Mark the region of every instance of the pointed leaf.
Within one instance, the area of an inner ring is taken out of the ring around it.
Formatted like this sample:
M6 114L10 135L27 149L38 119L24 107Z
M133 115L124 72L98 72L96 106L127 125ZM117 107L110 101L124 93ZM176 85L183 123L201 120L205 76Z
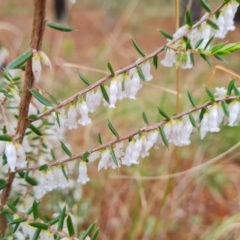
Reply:
M212 65L208 56L204 54L201 53L200 56L207 62L210 67L212 67Z
M149 123L146 115L144 111L142 114L143 121L148 125L149 125Z
M193 127L196 128L197 126L196 122L191 113L189 113L189 119Z
M238 96L239 96L239 91L234 82L233 86L233 90L235 95Z
M99 132L97 138L99 144L102 145L102 141L101 134Z
M7 135L0 135L0 141L12 141L12 137L11 137Z
M224 114L226 117L229 117L229 114L228 107L225 101L222 101L221 104Z
M168 39L172 40L173 38L173 36L169 34L162 30L159 30L162 35L167 39Z
M190 53L190 59L193 66L195 65L194 58L194 54L192 53Z
M158 55L155 55L153 58L153 64L155 67L156 70L158 67Z
M91 240L96 240L99 232L99 229L95 229L97 230L93 233Z
M209 6L205 0L200 0L201 5L207 12L211 12L211 10Z
M227 96L230 96L233 89L233 87L235 84L235 80L233 79L229 82L227 90Z
M61 140L60 142L61 146L64 152L70 157L72 157L72 153L71 152L67 147Z
M160 114L165 118L169 120L170 118L163 110L158 107L157 107Z
M28 50L25 52L10 63L8 64L7 69L13 69L21 67L22 65L30 59L31 59L33 55L31 51L29 50Z
M51 155L53 160L56 161L56 159L53 149L51 149Z
M4 179L0 179L0 190L1 190L8 184L6 180Z
M145 57L145 55L141 48L140 47L134 39L132 37L132 42L135 48L142 57Z
M39 171L46 171L48 168L48 164L44 164L39 167Z
M29 225L36 228L43 230L48 230L48 225L44 223L36 222L30 222Z
M219 29L218 25L213 22L212 20L208 19L207 18L207 22L206 20L207 24L208 24L215 30L219 30Z
M74 235L74 229L71 217L72 216L68 215L67 220L67 224L68 232L70 237Z
M21 217L16 219L15 219L8 224L12 225L15 224L19 224L19 223L27 221L27 218Z
M64 207L61 211L59 218L57 230L62 230L63 228L64 221L66 214L66 208L64 205Z
M192 27L193 23L192 22L191 15L189 9L187 9L186 14L186 21L188 26Z
M159 127L160 134L163 142L166 147L168 148L169 144L164 131L162 128L163 127Z
M196 103L190 91L188 91L188 97L193 107L197 106L196 105Z
M198 40L194 47L196 49L201 45L204 39L199 39L201 40Z
M61 169L63 174L67 181L68 181L68 178L64 165L61 165Z
M41 229L37 229L35 232L33 237L32 240L38 240L39 238L39 234L40 236Z
M90 154L88 151L84 153L82 157L82 160L86 162L87 162L88 158Z
M38 118L38 116L33 114L31 115L29 115L28 118L30 120L37 120Z
M95 225L95 223L94 223L90 225L85 232L82 238L82 240L86 240L85 239L90 233L93 229Z
M206 92L208 96L209 96L211 100L215 100L214 94L206 87L205 88Z
M46 93L55 104L57 105L58 103L57 99L49 93L47 91Z
M76 29L73 28L65 25L64 25L57 23L51 22L47 22L47 26L54 29L65 32L70 32Z
M119 138L119 134L118 133L109 120L107 120L108 122L108 126L112 133L118 138Z
M37 220L38 218L38 209L39 203L34 200L32 207L33 216L34 220Z
M110 147L110 153L113 160L116 166L118 167L118 162L114 151L112 147Z
M206 111L206 109L204 108L202 109L201 110L199 115L199 119L201 122Z
M138 66L136 67L138 75L141 80L141 81L146 82L146 80L141 68Z
M207 48L210 44L214 38L214 34L208 41L205 46L204 49L205 51Z
M30 90L30 91L33 96L40 102L44 105L47 106L52 107L53 105L44 97L37 91L33 89Z
M110 62L109 63L108 61L107 66L113 77L114 75L115 77L115 73Z
M102 85L100 85L100 88L103 96L106 101L110 104L109 97L104 86Z
M81 80L88 86L91 84L89 82L79 71L78 74Z
M41 136L42 136L42 134L38 128L37 128L32 124L30 124L29 127L36 135Z

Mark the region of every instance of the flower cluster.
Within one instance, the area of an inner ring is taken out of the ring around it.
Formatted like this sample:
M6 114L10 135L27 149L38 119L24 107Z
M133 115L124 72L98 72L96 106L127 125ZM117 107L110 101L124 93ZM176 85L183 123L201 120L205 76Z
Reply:
M201 20L209 19L211 21L205 21L200 25L192 30L187 24L181 27L173 34L173 39L176 39L185 35L190 41L192 47L194 48L197 42L202 41L198 48L201 49L205 49L206 45L210 39L214 36L214 38L224 38L228 31L233 31L235 28L233 19L239 5L239 4L236 0L232 0L228 3L226 3L224 7L215 14L209 17L209 13L207 13L203 16ZM190 55L190 52L186 50L186 42L182 39L178 40L167 49L165 57L161 62L165 67L171 67L175 64L182 67L183 69L192 68L193 66ZM212 23L218 27L218 31L210 24ZM170 42L169 38L167 42Z
M61 118L64 119L65 125L62 123L61 128L63 128L66 126L70 129L76 129L78 124L85 126L91 124L91 120L87 114L94 112L100 105L102 100L104 106L111 108L115 108L116 102L125 98L136 99L136 93L140 90L142 86L140 76L137 68L132 68L129 72L118 76L114 76L114 77L111 81L109 86L105 86L106 91L108 99L104 98L103 93L99 87L96 91L92 90L87 92L85 98L79 97L76 103L72 103L69 107L66 117L64 114L61 114ZM151 66L149 62L147 61L138 66L141 70L143 74L146 81L151 81L153 77L150 72ZM77 118L80 117L80 119Z

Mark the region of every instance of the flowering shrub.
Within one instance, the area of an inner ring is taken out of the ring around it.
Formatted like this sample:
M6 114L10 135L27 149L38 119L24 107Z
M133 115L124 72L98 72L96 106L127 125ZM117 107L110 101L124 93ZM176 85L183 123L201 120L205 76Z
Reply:
M1 130L0 141L0 155L3 163L0 172L1 203L0 208L0 230L2 236L14 235L17 239L22 239L27 236L31 239L90 239L88 235L92 232L91 239L96 239L98 234L98 229L94 230L95 222L79 237L74 233L74 218L65 206L53 219L39 219L38 214L38 207L46 193L59 189L64 192L74 187L74 181L84 185L91 180L87 173L87 166L98 160L98 170L110 168L117 169L124 165L129 166L139 164L141 158L149 157L149 152L152 148L169 147L169 145L184 146L191 144L191 134L199 134L202 140L209 133L219 132L223 124L232 127L240 124L240 113L239 90L234 80L230 80L229 86L216 88L215 94L207 87L205 88L209 101L198 106L191 92L188 92L188 97L193 107L170 117L163 109L158 107L158 112L165 119L150 126L146 113L141 114L146 125L137 131L121 136L109 120L107 125L115 137L112 141L103 144L100 133L98 136L99 146L81 153L72 153L71 148L66 142L65 133L69 130L76 129L80 125L84 126L92 124L91 114L102 105L109 108L115 108L119 101L125 99L136 100L138 91L143 87L143 83L151 81L153 77L151 73L151 59L155 68L158 69L158 57L161 52L165 52L165 58L160 61L163 66L181 68L194 68L194 56L198 55L211 66L210 56L214 56L217 60L224 61L223 56L231 54L240 49L240 43L222 43L214 44L214 38L224 38L228 32L235 29L233 19L240 2L236 0L225 0L216 10L211 10L206 2L202 0L201 4L207 12L197 23L193 24L189 11L185 12L187 24L179 28L172 36L164 31L160 31L167 39L166 44L147 56L136 41L132 38L133 45L142 58L130 65L117 71L113 70L112 65L108 62L109 75L92 84L79 72L79 77L88 86L67 99L60 102L45 90L40 89L37 85L41 78L41 72L44 67L52 68L51 61L45 52L41 50L41 46L45 25L60 31L68 32L75 30L70 27L50 22L45 23L45 10L46 0L39 1L35 0L35 7L32 36L29 50L10 63L3 72L3 77L0 83ZM0 56L0 64L8 55L6 50L2 48ZM72 179L72 174L75 168L76 162L79 170L77 179ZM19 68L26 72L23 80L19 75ZM61 158L63 152L67 154L67 158Z

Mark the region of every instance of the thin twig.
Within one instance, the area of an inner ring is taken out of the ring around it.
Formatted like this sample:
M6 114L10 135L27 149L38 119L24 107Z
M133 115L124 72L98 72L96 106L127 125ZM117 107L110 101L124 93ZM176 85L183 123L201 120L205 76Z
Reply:
M146 126L137 131L131 133L118 138L107 143L101 145L88 151L90 153L91 153L108 148L115 145L116 143L132 138L139 133L139 131L143 132L147 132L155 130L162 126L168 122L168 120L164 120L155 124ZM188 114L191 113L198 111L209 106L213 104L212 102L208 102L206 103L201 105L194 108L192 108L180 113L173 116L170 118L173 120L179 119ZM74 155L71 157L60 161L56 161L50 164L48 164L48 167L51 167L67 163L68 162L81 158L85 153L86 152ZM39 165L29 167L21 168L16 169L16 172L19 172L27 170L35 170L37 169L41 166ZM215 99L215 102L218 103L228 100L236 100L240 97L236 96L230 96L232 97L227 97L223 99Z

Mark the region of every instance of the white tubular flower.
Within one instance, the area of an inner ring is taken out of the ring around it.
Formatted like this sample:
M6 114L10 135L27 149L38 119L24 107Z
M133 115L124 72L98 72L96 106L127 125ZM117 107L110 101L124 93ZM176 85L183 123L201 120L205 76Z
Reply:
M151 81L153 77L151 74L151 65L149 61L145 61L147 62L142 63L141 68L144 75L146 81Z
M224 23L225 23L224 26L226 33L229 31L231 31L235 30L234 22L233 18L234 18L235 13L233 13L233 9L232 8L231 3L229 3L223 8L222 15L223 13Z
M200 133L201 139L205 139L204 138L209 130L209 114L210 113L206 112L203 117L202 122L201 120Z
M88 116L88 107L85 101L83 100L77 104L77 109L79 114L81 115L81 119L77 121L79 122L78 123L84 126L90 124L91 124L91 120Z
M229 124L227 125L231 126L235 126L236 122L237 119L240 112L240 103L238 101L234 101L230 103L228 107L229 115Z
M165 124L163 129L167 140L169 140L170 135L171 131L171 123L169 122Z
M226 33L225 28L224 29L225 21L222 13L221 11L219 15L217 19L215 15L214 18L214 20L213 20L219 28L220 29L216 31L215 37L218 38L224 38Z
M217 98L222 99L224 99L226 97L227 91L224 87L216 87L215 89L215 93L214 94Z
M57 166L53 168L54 181L53 179L53 181L55 184L54 188L58 188L63 189L67 188L69 186L68 181L64 175L63 174L62 168L59 166ZM65 165L63 165L63 169L64 168L66 174L68 174L67 169Z
M117 76L116 75L117 87L117 98L118 100L122 100L124 97L123 89L122 88L122 84L124 76L122 73L121 75Z
M17 158L16 167L17 167L21 168L26 167L26 156L25 151L23 147L20 143L15 143L16 154Z
M46 54L44 52L40 51L38 52L40 59L40 60L42 64L50 69L52 69L52 65L50 60Z
M114 78L112 81L111 79L110 87L108 89L109 100L110 104L109 107L111 108L115 108L116 101L117 101L118 85L116 80Z
M153 131L148 133L146 139L147 137L146 151L148 151L154 146L158 139L159 135L158 131L156 130Z
M181 139L182 145L184 145L185 146L190 144L191 143L190 140L191 133L192 133L194 128L193 127L191 122L190 121L188 116L184 116L183 119L184 125L181 132L182 136Z
M219 124L218 125L219 121L218 110L218 106L217 104L213 104L213 105L209 107L209 132L218 132L220 131Z
M36 53L33 53L32 64L32 70L34 77L34 79L38 82L40 78L41 74L42 67L40 62L40 58L38 52L34 52Z
M130 93L129 98L132 99L136 99L136 95L138 91L139 91L142 86L140 82L141 82L141 81L137 72L136 69L134 69L135 71L131 80L130 85Z
M68 109L67 124L66 122L67 127L71 130L72 129L76 129L77 127L77 111L75 106L74 105L70 105L69 109Z
M134 148L134 140L130 141L126 149L124 157L122 159L122 164L128 166L132 165L132 162L130 161L132 152L133 152Z
M202 37L200 37L204 40L203 41L199 47L200 48L205 48L205 47L209 40L212 36L213 34L213 30L211 26L205 22L201 25L202 29ZM208 46L207 48L208 50L210 46Z
M107 169L108 165L110 161L110 156L111 158L110 153L110 151L111 150L108 149L104 150L101 154L101 158L98 165L98 171L102 169L103 168Z
M6 143L4 141L0 141L0 157L2 155L5 149Z
M139 138L141 139L137 139L134 144L133 151L131 155L130 162L132 164L138 164L139 162L138 160L140 156L143 146L143 138Z
M176 61L176 55L175 51L171 49L167 49L165 57L162 61L161 59L161 64L166 67L172 67L173 65Z
M79 167L79 173L78 177L77 182L83 184L83 185L87 183L89 180L90 182L90 179L87 174L87 169L86 162L81 161Z
M90 162L94 162L98 157L99 159L100 153L99 151L98 151L91 153L88 158L89 163Z
M48 230L46 231L47 230L42 230L40 234L40 240L53 240L54 238L54 234Z
M92 90L86 93L86 103L88 107L89 112L91 112L91 113L95 111L96 110L95 105L96 107L96 103L95 96L96 96L94 90Z
M186 34L189 29L189 26L187 25L185 25L181 27L173 34L173 38L175 39L180 37Z
M5 152L7 159L8 164L12 173L13 171L14 173L16 165L17 161L17 154L16 149L14 143L10 142L8 142L6 143Z
M55 120L54 122L55 128L57 135L58 139L63 139L63 138L65 131L65 124L66 118L64 110L64 108L62 108L58 114L59 123L58 123L56 114L58 113L55 113Z
M190 52L187 52L185 58L186 58L184 62L183 61L181 65L182 69L191 69L193 66L190 56Z
M142 148L140 154L141 158L145 158L145 157L149 156L149 151L148 153L149 149L147 149L147 146L148 142L145 136L141 136L142 142Z

